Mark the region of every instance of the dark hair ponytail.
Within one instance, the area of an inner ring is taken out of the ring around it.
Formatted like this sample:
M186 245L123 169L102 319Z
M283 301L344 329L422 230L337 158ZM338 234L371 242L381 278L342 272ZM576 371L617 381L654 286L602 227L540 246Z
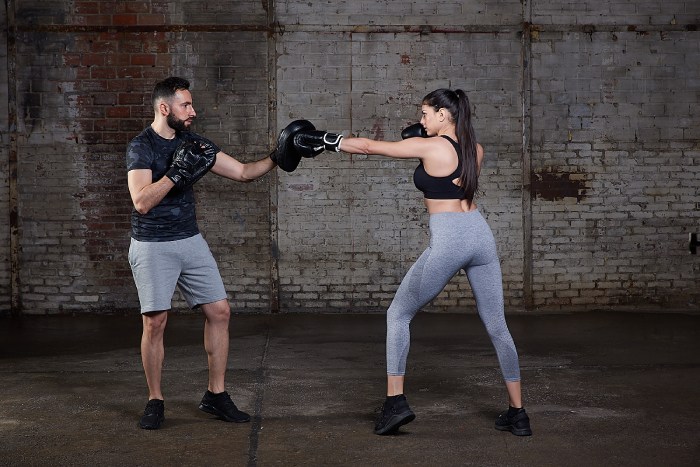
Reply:
M466 199L471 201L475 197L478 187L478 168L475 133L471 121L471 113L470 104L465 92L460 89L454 91L447 89L439 89L428 94L423 100L423 104L433 107L436 111L442 108L447 109L455 120L456 134L460 148L462 169L459 180Z
M470 104L465 92L458 88L455 92L458 98L459 111L456 117L456 133L461 150L462 156L463 168L460 177L460 185L464 187L466 198L472 201L478 189L478 166L475 133L471 121L471 113Z

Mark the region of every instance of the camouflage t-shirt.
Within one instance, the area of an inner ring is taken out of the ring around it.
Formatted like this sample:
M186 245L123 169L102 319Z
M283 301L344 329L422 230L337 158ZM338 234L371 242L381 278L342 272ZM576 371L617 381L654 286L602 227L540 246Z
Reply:
M172 189L159 204L155 206L146 214L141 214L134 208L131 215L131 237L140 241L157 242L178 240L191 237L199 233L196 218L194 192L192 186L182 190ZM161 137L149 126L130 142L126 152L127 170L142 169L150 169L152 173L152 181L156 182L164 176L170 166L174 152L182 141L195 137L210 142L219 151L219 147L202 137L191 133L178 133L175 138L169 140Z

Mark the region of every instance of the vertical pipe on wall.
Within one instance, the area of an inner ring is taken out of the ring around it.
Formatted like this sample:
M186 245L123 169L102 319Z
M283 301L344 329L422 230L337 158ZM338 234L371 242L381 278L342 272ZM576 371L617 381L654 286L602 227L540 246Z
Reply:
M267 14L267 71L268 87L267 91L269 148L274 147L276 143L277 125L277 59L276 40L277 36L276 25L275 4L274 0L263 0L263 4ZM270 290L269 308L272 313L280 312L280 302L279 295L280 291L279 266L279 234L278 211L278 170L272 170L268 178L269 182L269 206L270 244L271 252L269 278Z
M532 71L531 61L532 55L531 0L523 0L523 27L521 39L521 67L522 73L521 82L522 134L522 223L523 245L523 305L527 310L533 307L532 274L532 209L531 186L531 145L532 125L531 108L532 82Z
M18 151L17 147L18 127L17 101L16 38L15 1L11 0L6 0L7 30L7 68L8 90L8 168L9 190L9 205L10 239L11 313L13 317L18 317L21 313L20 272L19 214L18 197Z

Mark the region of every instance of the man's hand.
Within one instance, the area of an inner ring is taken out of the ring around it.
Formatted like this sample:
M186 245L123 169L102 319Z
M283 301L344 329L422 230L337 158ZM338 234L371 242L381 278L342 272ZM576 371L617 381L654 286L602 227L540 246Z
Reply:
M187 188L193 184L206 174L216 162L216 149L211 145L203 141L191 140L186 140L177 148L173 156L173 160L170 168L165 175L174 183L176 188L181 189Z

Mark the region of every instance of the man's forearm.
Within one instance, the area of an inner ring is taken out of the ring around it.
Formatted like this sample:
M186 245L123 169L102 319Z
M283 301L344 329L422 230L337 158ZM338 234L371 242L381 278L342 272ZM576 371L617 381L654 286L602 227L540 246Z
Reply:
M275 167L275 163L271 159L269 156L259 160L244 164L244 168L242 173L243 181L252 181L263 176Z
M174 184L169 178L165 176L158 181L144 187L140 190L137 196L134 200L134 205L137 211L142 214L146 214L154 207L159 204L172 188Z

